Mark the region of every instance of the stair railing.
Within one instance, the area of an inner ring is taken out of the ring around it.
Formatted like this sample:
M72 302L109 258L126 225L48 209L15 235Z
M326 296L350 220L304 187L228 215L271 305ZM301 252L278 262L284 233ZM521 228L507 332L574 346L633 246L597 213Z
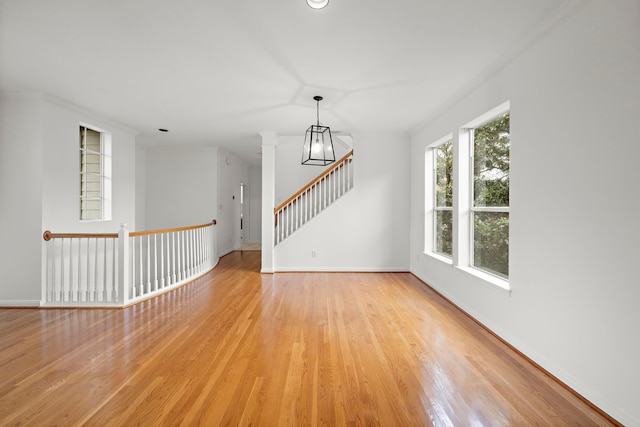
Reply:
M191 281L212 269L217 261L214 239L214 221L207 224L162 230L129 232L124 223L118 233L99 233L89 234L44 232L46 258L45 275L42 287L41 305L51 307L77 307L81 306L104 307L123 307L160 294Z
M337 162L274 209L275 226L274 241L275 246L281 242L341 197L353 187L353 149Z

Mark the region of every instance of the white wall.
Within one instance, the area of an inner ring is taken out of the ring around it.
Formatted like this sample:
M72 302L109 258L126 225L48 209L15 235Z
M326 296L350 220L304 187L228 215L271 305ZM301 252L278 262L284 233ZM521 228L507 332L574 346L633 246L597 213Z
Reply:
M136 165L135 132L112 122L108 119L89 112L79 107L57 100L45 97L44 110L44 160L43 205L43 227L54 232L78 232L82 233L103 232L118 232L121 223L126 223L129 230L134 230L136 226L135 203L136 178L135 169ZM81 122L111 133L112 143L112 214L110 221L79 221L79 152L78 129Z
M216 217L216 203L218 196L218 186L217 167L218 149L214 147L146 147L146 228L150 230L179 227L202 224L210 222ZM217 226L216 232L220 231Z
M247 222L248 225L247 230L246 242L261 242L262 231L261 228L262 192L262 170L260 166L249 166L249 181L247 190L248 208L249 215Z
M332 165L325 166L301 165L302 151L302 145L304 140L304 136L279 136L276 154L276 165L287 165L285 166L278 166L276 170L276 192L275 207L283 202L304 186L321 174L324 170ZM338 137L333 137L336 162L352 149L344 144Z
M612 416L627 425L640 425L640 338L638 327L640 323L640 282L637 269L640 237L640 176L637 122L640 112L640 1L619 0L608 2L591 2L503 69L412 136L411 191L411 271ZM511 100L511 152L510 297L447 264L422 253L424 246L424 147L506 100Z
M39 93L18 93L0 93L0 231L6 244L0 245L0 269L3 273L0 282L0 305L38 305L41 298L43 243L42 234L46 229L56 232L117 232L123 222L135 227L135 135L133 131L79 107ZM81 122L93 125L111 133L113 170L112 220L83 222L79 218L79 153L78 130Z
M136 194L135 204L136 226L137 230L147 230L146 221L146 152L146 148L144 145L136 143L136 159L135 172Z
M0 305L20 305L33 306L39 304L41 284L42 216L43 148L42 132L43 120L43 102L41 93L7 92L0 92L0 234L3 240L0 249Z
M364 133L354 135L354 186L352 190L284 241L276 246L274 252L275 271L407 271L409 266L409 173L407 166L409 159L409 137L402 134L380 134ZM292 166L277 164L277 173ZM312 258L312 250L317 255ZM282 147L278 142L278 151Z
M240 225L240 183L249 183L249 165L235 156L223 150L219 150L218 163L218 203L217 207L218 235L218 254L221 256L240 248L242 244Z

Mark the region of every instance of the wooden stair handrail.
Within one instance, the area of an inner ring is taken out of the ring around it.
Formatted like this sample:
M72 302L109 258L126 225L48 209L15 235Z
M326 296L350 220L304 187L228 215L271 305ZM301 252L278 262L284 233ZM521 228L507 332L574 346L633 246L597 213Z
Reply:
M324 171L319 175L303 187L282 203L274 209L274 213L276 213L286 206L293 200L313 186L322 179L328 175L336 169L344 164L353 154L353 150L352 150L344 156L337 162L332 166Z
M43 238L46 242L54 238L118 238L118 233L53 233L47 229L43 234ZM212 225L216 225L217 221L215 219L210 223L198 225L174 228L156 230L133 232L129 233L130 237L158 234L164 233L184 231L202 228Z

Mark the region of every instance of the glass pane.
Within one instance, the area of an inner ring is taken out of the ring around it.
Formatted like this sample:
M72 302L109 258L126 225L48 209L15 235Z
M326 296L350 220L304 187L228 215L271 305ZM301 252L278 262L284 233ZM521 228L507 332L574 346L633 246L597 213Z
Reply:
M101 219L102 215L102 200L81 200L81 220L96 220Z
M477 207L498 206L509 206L509 174L510 152L510 115L507 113L484 125L474 129L474 190L473 205Z
M508 262L509 238L509 213L501 212L474 212L474 227L473 234L474 238L473 247L474 256L473 262L475 267L504 278L508 278L509 271Z
M96 152L101 152L100 136L100 132L95 131L91 129L86 129L86 149Z
M80 216L82 220L98 220L102 218L102 168L102 157L100 153L102 148L100 132L80 126L80 195L81 199Z
M452 211L449 210L445 211L435 211L435 233L434 252L447 255L452 257Z
M453 162L452 141L448 141L434 149L436 158L436 181L435 185L436 203L436 207L452 207L452 184L453 171L452 166Z

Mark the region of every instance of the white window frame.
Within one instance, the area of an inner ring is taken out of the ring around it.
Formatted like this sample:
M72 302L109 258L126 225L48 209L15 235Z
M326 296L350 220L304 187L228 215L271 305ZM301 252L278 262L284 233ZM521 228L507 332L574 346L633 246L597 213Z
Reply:
M454 182L454 203L459 202L454 214L458 221L454 231L454 264L460 269L491 284L508 291L510 290L509 280L473 265L474 255L474 216L476 212L504 212L509 213L509 207L479 207L473 206L473 167L474 155L473 150L474 144L473 133L475 129L489 122L510 111L510 103L508 100L460 128L458 139L457 152L454 148L454 161L459 167L459 171Z
M432 160L431 163L432 178L431 187L431 204L433 213L431 219L431 251L436 255L447 259L452 260L453 252L451 255L437 251L437 237L438 235L437 212L441 212L448 211L452 213L452 230L454 226L453 223L453 205L449 207L445 206L438 206L437 199L437 192L436 188L437 182L437 163L438 157L436 153L437 149L444 144L451 143L453 149L453 135L449 134L429 146L431 153Z
M425 197L424 202L424 254L451 265L453 264L453 258L435 251L436 246L435 243L435 224L436 218L435 211L436 201L435 186L436 180L434 167L436 161L435 156L435 148L444 143L452 140L455 151L455 142L453 139L453 134L448 134L425 147L424 192ZM453 233L455 237L455 193L454 195ZM454 159L453 170L454 176L454 186L456 181L455 172L455 157ZM453 249L455 252L455 243L453 243Z
M82 171L82 167L84 163L83 159L89 151L84 147L81 140L79 146L80 156L79 169L80 187L78 212L82 222L101 221L111 220L111 195L112 191L111 172L111 134L95 126L80 122L78 130L87 129L100 133L100 152L91 152L100 156L100 171L98 175L100 182L100 196L91 200L99 200L100 202L100 218L83 218L83 201L90 200L82 194L83 175L87 173Z

